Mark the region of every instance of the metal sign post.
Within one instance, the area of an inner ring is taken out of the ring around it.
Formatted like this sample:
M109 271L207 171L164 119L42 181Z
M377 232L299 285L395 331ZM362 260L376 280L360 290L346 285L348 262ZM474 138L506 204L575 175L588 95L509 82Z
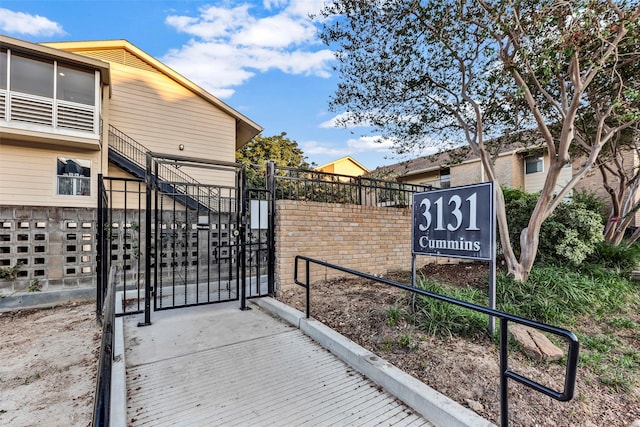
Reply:
M489 307L495 309L496 302L495 277L495 254L496 250L495 229L495 193L493 182L484 183L413 194L412 231L412 255L419 255L440 256L490 262L489 293ZM495 318L489 317L489 332L493 335L495 331Z

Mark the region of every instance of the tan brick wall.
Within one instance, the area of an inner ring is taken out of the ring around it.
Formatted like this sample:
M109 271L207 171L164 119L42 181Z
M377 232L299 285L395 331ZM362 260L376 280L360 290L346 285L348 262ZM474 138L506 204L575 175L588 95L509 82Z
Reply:
M411 210L406 208L384 208L326 203L304 202L280 200L276 205L275 233L276 245L276 284L281 289L294 286L294 259L296 255L303 255L371 274L383 274L390 270L404 269L408 271L411 267ZM346 276L337 270L329 271L318 265L311 267L311 283L327 278ZM301 262L299 277L304 278L305 271Z
M478 160L473 162L465 163L451 166L451 186L453 187L473 184L478 183L483 181L482 176L481 164Z

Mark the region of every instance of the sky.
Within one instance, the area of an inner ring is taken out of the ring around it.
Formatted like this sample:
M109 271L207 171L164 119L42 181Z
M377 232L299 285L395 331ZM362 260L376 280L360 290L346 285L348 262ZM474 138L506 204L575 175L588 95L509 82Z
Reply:
M31 42L44 42L125 39L197 84L264 128L262 136L271 136L286 132L288 138L297 142L310 163L321 165L348 155L369 169L406 160L393 153L390 143L376 143L371 130L363 126L348 128L333 126L338 113L329 111L329 102L340 78L332 69L335 59L332 51L317 36L318 23L311 20L310 15L317 14L325 0L213 0L208 2L191 0L0 0L0 33Z

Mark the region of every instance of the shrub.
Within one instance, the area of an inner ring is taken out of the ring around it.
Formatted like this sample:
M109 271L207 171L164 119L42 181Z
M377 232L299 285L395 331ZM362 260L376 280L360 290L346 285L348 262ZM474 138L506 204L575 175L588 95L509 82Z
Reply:
M608 218L607 212L606 212L604 200L596 194L587 190L574 190L573 192L572 199L573 203L579 204L583 205L586 209L599 215L603 224L605 224Z
M594 264L598 264L604 267L628 272L640 265L640 243L634 243L628 246L624 243L617 245L603 241L596 244L594 252L588 257L587 261Z
M542 225L539 238L538 259L542 261L579 264L595 251L596 245L603 240L604 227L600 207L595 196L590 196L580 193L576 200L562 203L556 208L554 212ZM511 242L516 253L520 253L520 233L527 226L539 195L526 193L516 189L503 189Z

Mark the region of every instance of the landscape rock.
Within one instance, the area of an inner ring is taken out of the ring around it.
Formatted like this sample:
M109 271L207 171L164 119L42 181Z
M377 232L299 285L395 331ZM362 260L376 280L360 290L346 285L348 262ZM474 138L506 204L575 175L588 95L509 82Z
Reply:
M484 410L484 406L479 402L469 399L465 399L465 400L467 404L470 409L477 413L483 412Z
M509 331L514 338L522 347L526 354L538 360L554 361L559 360L563 357L564 353L561 349L556 346L542 333L534 329L521 325L515 325L510 327Z

